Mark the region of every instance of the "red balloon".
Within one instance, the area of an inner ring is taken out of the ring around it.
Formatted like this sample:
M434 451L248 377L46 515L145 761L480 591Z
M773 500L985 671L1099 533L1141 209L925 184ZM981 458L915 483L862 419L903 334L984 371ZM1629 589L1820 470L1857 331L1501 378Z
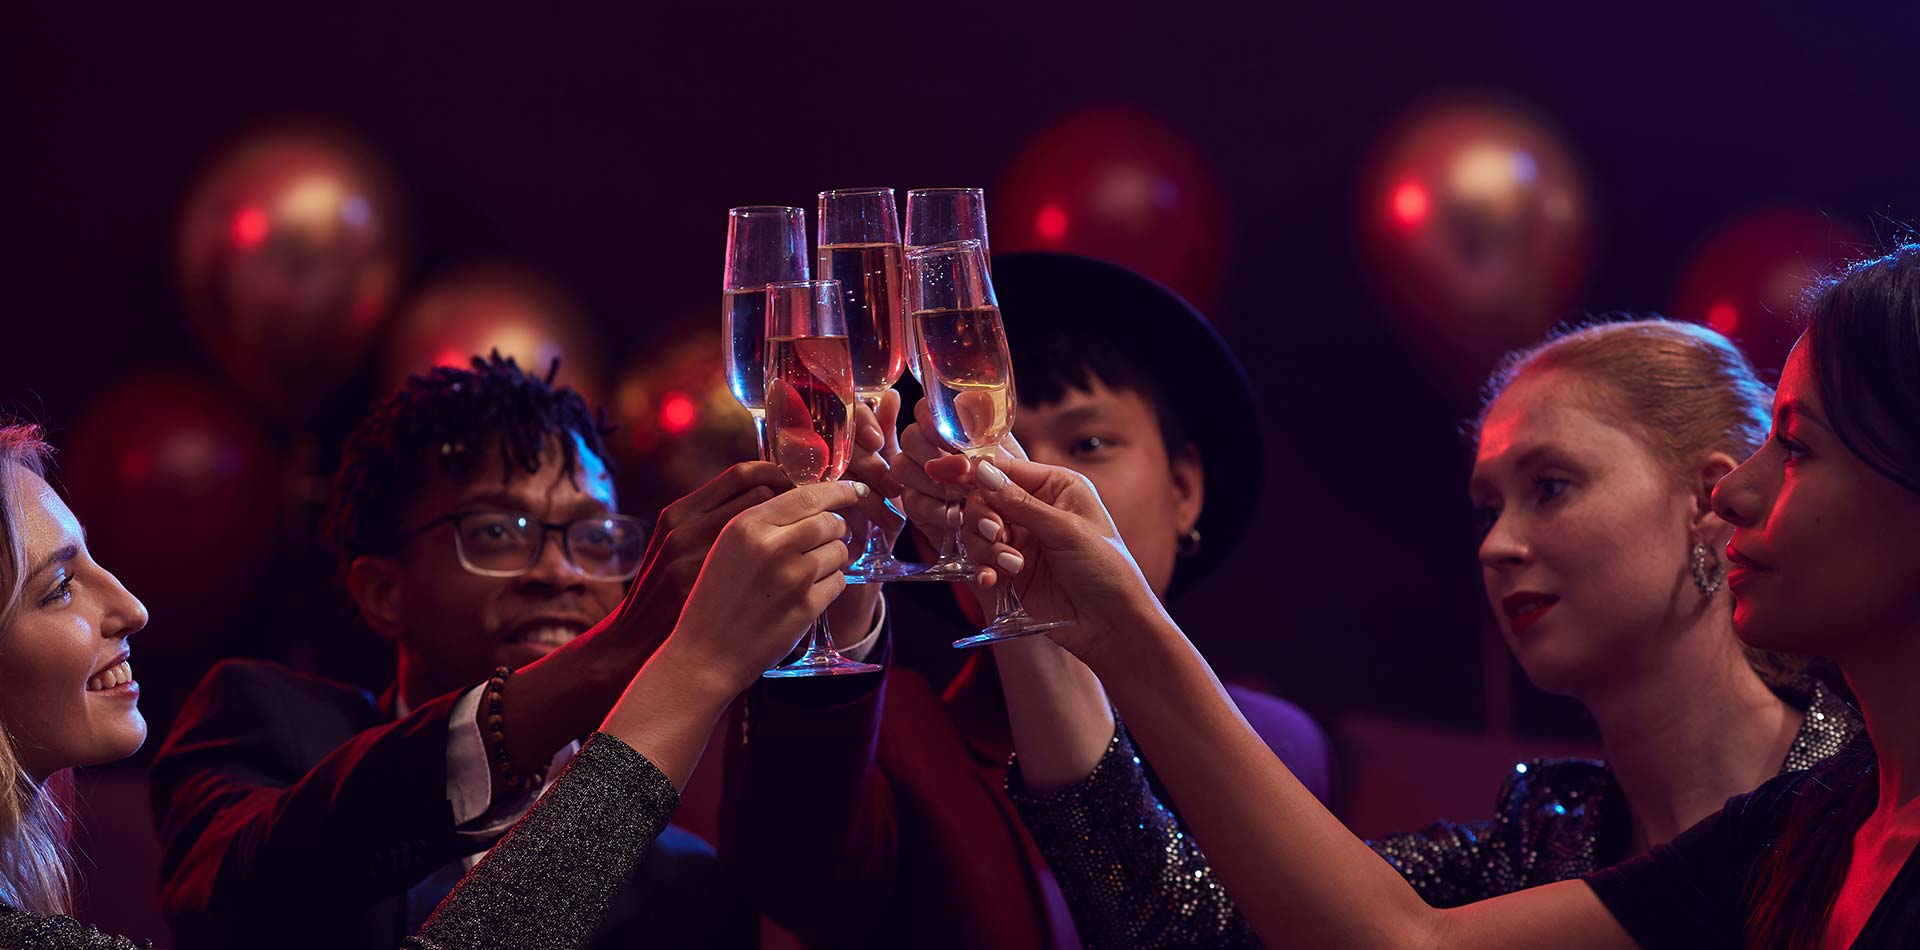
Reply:
M397 320L388 350L384 380L389 392L399 387L410 374L425 372L435 366L469 366L472 359L497 349L503 356L512 357L523 370L544 377L557 357L561 361L556 383L573 386L597 406L603 391L599 342L591 330L557 291L541 279L518 269L489 267L469 270L439 281L417 297Z
M1218 305L1226 272L1228 239L1227 204L1211 163L1183 134L1162 120L1133 108L1108 106L1088 109L1060 118L1030 139L1016 154L989 203L993 246L997 250L1052 250L1079 253L1121 264L1168 285L1206 310Z
M233 618L261 579L275 547L280 521L281 462L254 419L239 407L238 399L184 373L160 372L131 378L103 395L82 418L59 461L58 476L70 488L72 505L88 530L91 553L149 607L153 622L141 642L173 652L208 647L221 625Z
M1540 122L1506 104L1475 98L1457 98L1414 112L1383 135L1360 183L1357 230L1371 280L1386 299L1397 330L1443 388L1461 399L1471 399L1503 352L1536 342L1566 311L1583 280L1589 255L1589 205L1583 180L1570 153Z
M356 367L389 307L402 269L398 217L391 180L361 147L338 136L314 131L283 131L249 140L219 159L205 175L187 204L180 235L180 277L196 330L207 350L244 391L274 411L302 417L324 406Z
M1803 297L1816 280L1867 249L1865 239L1849 225L1808 207L1780 206L1755 210L1729 220L1704 239L1691 254L1674 291L1669 313L1674 316L1705 323L1738 343L1759 370L1779 370L1800 332Z

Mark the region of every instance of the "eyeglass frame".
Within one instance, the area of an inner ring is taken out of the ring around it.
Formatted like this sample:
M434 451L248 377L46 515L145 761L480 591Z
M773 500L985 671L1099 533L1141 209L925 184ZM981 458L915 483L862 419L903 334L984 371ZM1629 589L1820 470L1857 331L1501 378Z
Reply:
M610 519L633 524L638 531L641 542L641 561L644 560L648 528L645 522L633 516L617 513L582 517L563 523L546 522L526 512L503 509L477 508L449 512L432 519L405 534L403 540L415 538L443 524L452 524L455 528L453 538L457 558L465 570L479 576L502 578L520 577L532 571L543 556L550 533L559 533L563 561L578 575L592 581L625 581L637 576L643 564L637 562L632 571L618 575L599 576L587 573L574 558L567 532L576 524ZM461 539L460 520L480 514L503 515L516 517L541 528L540 540L526 566L516 571L504 571L478 567L469 560Z

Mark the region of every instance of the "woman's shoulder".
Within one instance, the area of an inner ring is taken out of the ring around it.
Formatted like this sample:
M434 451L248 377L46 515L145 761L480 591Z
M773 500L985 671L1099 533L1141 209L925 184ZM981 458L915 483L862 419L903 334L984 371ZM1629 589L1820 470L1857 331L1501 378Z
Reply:
M1860 716L1851 704L1834 689L1818 678L1808 676L1791 691L1781 690L1782 697L1803 711L1804 718L1781 768L1782 774L1811 768L1837 754L1858 738L1864 727Z

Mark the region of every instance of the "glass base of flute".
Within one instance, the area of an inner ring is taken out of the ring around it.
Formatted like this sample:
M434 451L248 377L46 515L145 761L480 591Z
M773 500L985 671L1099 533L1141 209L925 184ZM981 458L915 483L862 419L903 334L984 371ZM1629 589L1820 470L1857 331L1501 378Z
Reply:
M881 671L882 666L853 660L842 655L835 650L825 616L817 619L806 638L807 647L801 656L792 662L763 671L763 678L787 678L846 675Z
M953 648L963 649L1031 636L1050 630L1071 625L1072 621L1046 621L1030 615L1020 603L1013 589L1013 577L1005 577L998 586L995 614L990 623L974 635L953 642Z

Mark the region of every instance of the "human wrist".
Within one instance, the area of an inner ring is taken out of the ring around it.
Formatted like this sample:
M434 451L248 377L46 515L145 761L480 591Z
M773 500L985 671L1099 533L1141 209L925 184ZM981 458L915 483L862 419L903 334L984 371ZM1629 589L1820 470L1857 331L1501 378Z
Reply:
M741 662L741 651L718 648L725 638L684 623L677 627L643 667L643 673L668 677L701 698L725 704L752 684L762 671Z

